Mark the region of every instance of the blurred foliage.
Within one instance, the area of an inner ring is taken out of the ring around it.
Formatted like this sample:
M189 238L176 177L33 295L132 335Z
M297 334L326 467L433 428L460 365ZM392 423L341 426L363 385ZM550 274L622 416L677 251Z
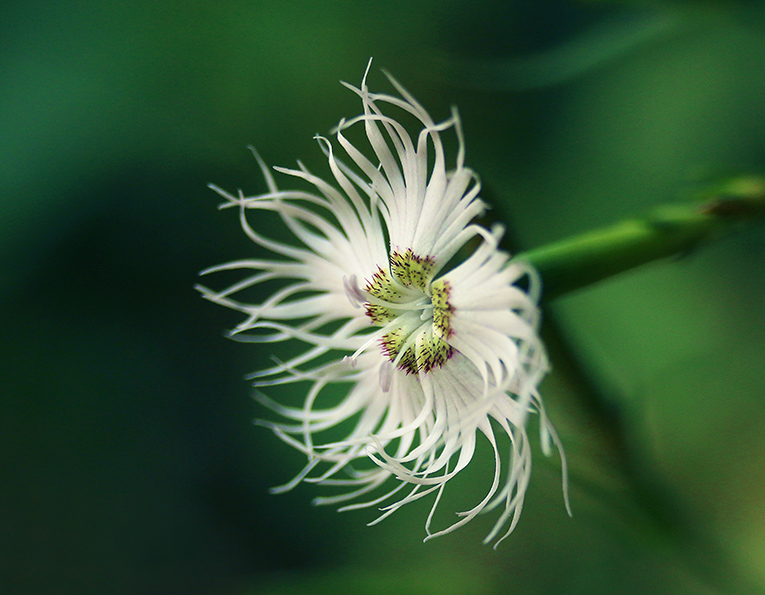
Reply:
M318 173L327 169L312 137L358 111L357 101L337 80L359 81L369 56L400 79L437 119L458 104L464 122L468 164L480 173L494 216L508 224L514 244L524 250L639 213L691 191L699 180L723 170L765 172L765 20L760 2L462 0L368 3L345 0L45 3L35 1L3 6L0 45L0 153L3 340L0 345L2 502L6 522L0 538L0 590L4 593L506 593L765 593L765 439L763 229L754 228L679 261L650 266L561 299L548 306L546 332L555 371L542 387L551 417L561 433L571 466L573 520L563 511L558 464L538 456L523 518L515 534L496 552L479 543L491 523L478 519L457 533L422 545L427 502L416 503L372 529L363 525L374 515L310 507L312 485L275 498L266 490L291 478L302 459L250 422L262 413L249 398L243 374L261 366L270 354L219 337L237 319L204 303L191 290L200 268L253 253L231 212L217 213L208 181L254 193L265 188L246 145L256 145L268 163L291 165L297 157ZM492 456L483 449L453 496L463 504L482 495ZM384 87L384 77L373 71L369 84Z

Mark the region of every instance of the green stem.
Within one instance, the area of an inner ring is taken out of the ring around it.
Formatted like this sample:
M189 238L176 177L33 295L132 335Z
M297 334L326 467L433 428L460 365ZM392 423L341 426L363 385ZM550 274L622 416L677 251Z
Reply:
M605 228L593 231L519 254L516 258L528 261L538 270L543 280L544 297L546 301L655 260L690 252L703 243L730 231L739 222L765 216L765 179L756 177L737 177L729 180L707 191L697 201L657 207L644 217L627 220Z
M543 300L546 301L655 260L689 252L706 242L724 235L744 221L765 217L765 178L737 177L709 189L694 201L657 207L646 215L519 254L516 258L528 261L540 272L543 282ZM665 549L669 555L678 555L700 578L714 587L725 591L747 593L756 590L746 579L721 569L722 549L686 512L682 504L650 467L646 468L643 453L635 451L630 438L634 436L625 420L624 411L613 398L607 399L599 386L587 373L579 354L568 343L555 322L555 317L547 313L542 332L556 370L564 385L575 387L580 407L587 417L580 418L593 432L593 440L598 440L598 448L609 452L609 459L632 493L634 498L625 498L623 493L600 484L582 482L582 474L576 477L580 486L612 498L622 507L621 511L638 521L644 536L653 536L652 546Z

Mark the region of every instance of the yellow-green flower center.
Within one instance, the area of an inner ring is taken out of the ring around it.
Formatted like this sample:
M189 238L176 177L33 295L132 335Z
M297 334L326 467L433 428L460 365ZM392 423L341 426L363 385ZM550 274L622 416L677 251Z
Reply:
M379 268L364 288L370 300L365 303L366 312L373 323L387 329L381 340L382 351L398 368L408 373L427 372L444 364L453 352L447 340L452 333L451 324L453 308L449 303L450 286L446 280L432 280L435 259L429 256L423 257L415 255L410 248L402 253L394 252L390 255L390 271Z

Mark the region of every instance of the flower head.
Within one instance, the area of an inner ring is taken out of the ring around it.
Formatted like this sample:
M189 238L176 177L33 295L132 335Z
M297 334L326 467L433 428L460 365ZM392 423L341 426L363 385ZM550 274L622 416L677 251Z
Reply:
M336 145L317 136L333 177L331 184L304 168L275 170L304 182L307 190L280 190L257 153L269 192L251 198L214 188L226 201L223 207L238 207L242 228L255 243L276 255L273 259L248 259L213 267L204 273L234 269L251 271L244 279L219 292L200 286L203 297L247 315L231 334L255 342L295 341L304 347L298 355L252 375L259 400L285 420L265 423L282 440L306 454L308 463L292 481L274 491L289 490L302 481L341 487L341 494L315 499L318 504L343 504L342 510L381 506L377 523L403 505L436 492L425 526L427 539L455 530L482 512L498 509L498 518L485 541L501 541L517 524L530 475L531 453L525 425L531 413L539 414L543 450L549 454L551 440L560 448L556 434L545 415L537 388L549 365L537 331L539 284L534 270L497 249L503 230L499 225L489 230L473 222L485 209L476 175L464 165L464 145L458 113L438 124L396 80L387 75L399 96L371 93L366 84L368 69L359 88L343 83L362 100L363 114L340 122L335 131L336 143L345 154L342 161L335 156ZM431 521L446 484L470 463L480 434L494 451L495 470L484 498L448 527L432 532ZM288 244L265 236L248 222L248 212L275 212L297 241ZM290 382L306 386L303 406L286 406L259 391ZM271 297L253 304L239 297L246 289L272 282L281 283ZM459 147L454 163L447 163L441 133L456 132ZM420 128L415 138L388 111L396 111L414 118ZM358 148L345 136L348 129L362 127L370 148ZM496 433L509 436L510 459L504 463Z

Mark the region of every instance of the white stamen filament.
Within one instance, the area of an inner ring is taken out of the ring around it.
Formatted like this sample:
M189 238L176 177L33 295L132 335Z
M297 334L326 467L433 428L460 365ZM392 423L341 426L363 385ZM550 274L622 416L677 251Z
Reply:
M356 274L353 274L349 276L343 276L342 280L344 289L349 301L354 308L359 308L368 299L359 287Z
M381 389L384 393L388 393L390 390L393 374L395 369L393 365L390 361L385 361L380 365L379 376L379 381Z

